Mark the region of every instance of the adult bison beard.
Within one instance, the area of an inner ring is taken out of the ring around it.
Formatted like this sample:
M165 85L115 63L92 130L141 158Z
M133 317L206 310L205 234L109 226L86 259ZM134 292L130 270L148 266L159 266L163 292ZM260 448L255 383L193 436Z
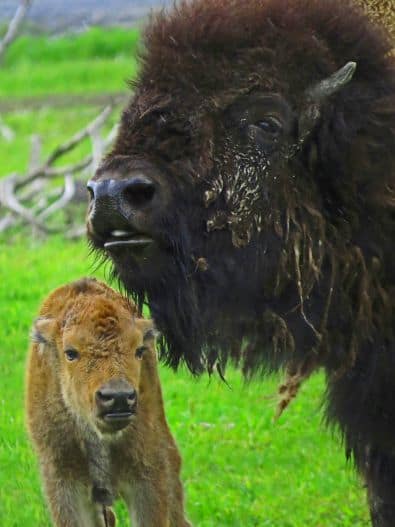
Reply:
M199 351L202 345L203 323L199 308L198 296L190 275L193 270L193 263L191 259L190 239L184 222L178 217L164 220L156 235L155 245L141 251L124 248L111 250L112 274L136 303L141 313L145 304L149 306L150 312L160 333L159 346L162 357L168 365L176 368L183 356L189 368L194 372L200 371L202 367Z
M161 334L159 345L161 356L167 364L174 368L178 366L182 357L193 372L198 372L202 370L202 360L200 354L204 338L204 325L199 307L199 299L194 285L188 277L190 270L190 266L185 257L178 253L177 257L169 252L155 256L152 260L138 262L133 255L126 251L114 252L112 256L114 276L120 280L127 292L134 299L141 312L144 304L148 303L151 315L154 319L157 328Z
M224 365L229 356L238 357L237 353L245 336L251 337L257 329L256 319L261 315L265 301L264 283L271 287L275 280L272 270L277 266L279 244L252 239L248 246L236 250L232 241L232 234L228 229L206 233L197 232L187 223L191 211L179 210L173 217L163 220L155 235L156 243L142 254L127 248L110 251L114 277L119 280L141 310L146 302L160 334L159 345L162 360L175 369L183 360L193 373L199 373L207 369L212 370L215 365ZM193 221L200 226L204 223Z

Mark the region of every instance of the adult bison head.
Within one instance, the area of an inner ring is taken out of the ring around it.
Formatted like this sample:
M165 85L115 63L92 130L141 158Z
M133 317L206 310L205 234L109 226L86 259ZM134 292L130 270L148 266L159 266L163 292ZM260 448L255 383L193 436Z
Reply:
M392 46L385 34L347 1L318 2L303 0L197 0L156 16L146 31L140 72L133 84L134 96L123 114L116 144L88 186L91 196L87 228L93 246L113 261L115 273L140 302L146 301L167 342L163 350L170 365L177 366L181 358L196 372L231 355L248 370L277 366L286 360L306 372L323 363L335 372L353 357L361 342L369 337L371 325L383 322L386 306L385 289L392 256L387 245L393 223L394 69L388 53Z

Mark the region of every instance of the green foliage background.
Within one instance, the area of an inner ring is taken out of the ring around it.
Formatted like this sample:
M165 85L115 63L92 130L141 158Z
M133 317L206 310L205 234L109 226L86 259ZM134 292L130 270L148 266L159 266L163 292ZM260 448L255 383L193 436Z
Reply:
M306 384L295 402L277 422L273 422L279 378L254 381L246 386L237 371L229 371L227 375L230 388L216 378L193 379L186 371L174 373L163 367L161 373L168 417L184 458L183 478L186 490L188 514L196 527L360 527L369 525L362 484L345 460L338 438L332 438L322 425L321 403L324 390L324 377L318 374ZM34 240L23 230L0 242L0 527L48 527L50 523L41 489L36 461L26 437L23 412L25 359L30 326L41 300L56 286L84 275L106 277L105 268L93 273L94 265L84 241L70 242L58 236L45 240ZM56 39L24 37L14 44L0 70L0 98L25 97L75 93L80 94L126 90L125 79L136 73L135 55L138 38L138 31L104 30L94 29L83 35ZM23 110L2 115L18 136L11 144L0 141L0 176L26 168L30 137L34 132L42 135L46 152L94 118L98 108L77 105L62 109ZM124 506L118 504L119 527L128 526ZM86 147L82 146L71 158L79 156Z

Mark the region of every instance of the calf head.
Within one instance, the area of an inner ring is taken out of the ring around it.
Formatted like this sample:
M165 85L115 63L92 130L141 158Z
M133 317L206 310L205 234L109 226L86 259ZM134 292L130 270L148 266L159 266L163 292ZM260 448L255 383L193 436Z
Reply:
M81 295L69 302L61 316L40 318L36 320L34 330L34 340L39 343L41 353L47 353L50 359L49 363L67 409L77 418L78 422L92 425L103 433L110 433L123 429L132 422L138 411L138 401L141 388L141 368L147 354L153 353L153 333L151 321L135 318L126 301L119 297L120 302L98 295Z

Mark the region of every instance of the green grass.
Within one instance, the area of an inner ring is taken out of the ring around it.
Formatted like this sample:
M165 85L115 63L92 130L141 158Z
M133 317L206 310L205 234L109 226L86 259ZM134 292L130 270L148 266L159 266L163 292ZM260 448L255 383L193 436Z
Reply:
M54 94L93 94L99 91L106 91L113 92L126 91L127 80L132 77L136 69L136 59L120 57L111 61L102 59L84 60L76 61L72 60L58 64L47 63L41 64L36 69L32 70L30 64L22 62L14 67L11 72L6 69L0 69L0 97L28 97L42 95L49 93Z
M139 40L139 33L136 29L124 30L119 29L107 30L94 28L82 34L55 38L23 36L15 41L10 48L0 69L0 97L27 97L50 94L75 94L79 93L88 94L106 91L122 91L126 89L126 81L135 75L137 66L135 56Z
M95 59L99 57L109 59L120 57L129 57L136 54L139 44L140 32L135 28L128 29L112 28L91 28L85 32L76 34L49 37L45 35L39 36L32 36L24 35L15 40L5 56L4 67L12 67L20 63L53 63L68 62L72 59L79 60Z
M351 467L346 465L340 444L321 425L320 403L324 387L323 377L318 375L305 385L295 402L278 422L274 424L275 400L269 398L276 393L278 379L258 381L245 386L238 373L230 370L228 377L231 389L217 379L194 379L184 371L175 374L165 368L160 368L168 417L184 458L183 480L186 488L188 513L196 527L367 527L368 517L362 486ZM61 237L53 237L42 245L21 234L12 241L0 238L0 527L49 527L50 523L42 493L36 462L24 430L23 393L24 371L29 329L42 299L58 285L90 273L91 263L85 243L65 242ZM124 79L135 73L134 54L138 33L97 30L86 35L54 39L29 37L16 42L10 49L5 63L0 69L0 97L79 93L98 93L125 89ZM42 135L44 154L90 121L99 109L78 107L17 112L2 116L18 135L12 143L0 142L0 176L27 168L30 135L37 133ZM74 160L86 152L89 145L83 145L68 158ZM124 508L119 506L120 521L118 527L127 527Z
M40 97L41 101L48 95L93 95L108 92L129 92L126 81L134 76L137 70L135 54L138 46L139 33L136 29L126 30L91 29L85 34L57 38L24 36L16 40L7 52L4 63L0 67L0 98L19 97ZM43 155L82 128L99 113L100 107L82 107L78 105L55 109L47 106L37 111L26 109L3 114L2 119L15 133L16 137L10 144L0 138L0 177L15 171L25 171L29 157L31 136L37 134L41 137L43 145ZM91 149L88 141L68 156L62 158L62 163L71 162L79 159ZM109 123L108 128L119 118L119 110Z
M360 527L368 525L364 493L351 467L347 467L339 444L321 426L320 400L323 389L323 378L317 375L303 389L297 400L277 423L272 422L276 403L269 397L275 394L278 380L257 381L245 386L237 372L228 372L231 389L217 379L209 381L207 376L195 381L186 371L175 374L162 366L161 371L168 417L184 458L183 478L186 490L188 514L197 527ZM24 365L30 326L41 300L56 286L89 273L91 265L84 242L72 243L55 236L42 246L22 238L8 248L3 240L0 256L0 340L2 344L0 356L1 395L0 404L0 524L9 527L49 527L50 523L42 495L36 463L24 431L23 400ZM119 527L128 526L121 506Z

